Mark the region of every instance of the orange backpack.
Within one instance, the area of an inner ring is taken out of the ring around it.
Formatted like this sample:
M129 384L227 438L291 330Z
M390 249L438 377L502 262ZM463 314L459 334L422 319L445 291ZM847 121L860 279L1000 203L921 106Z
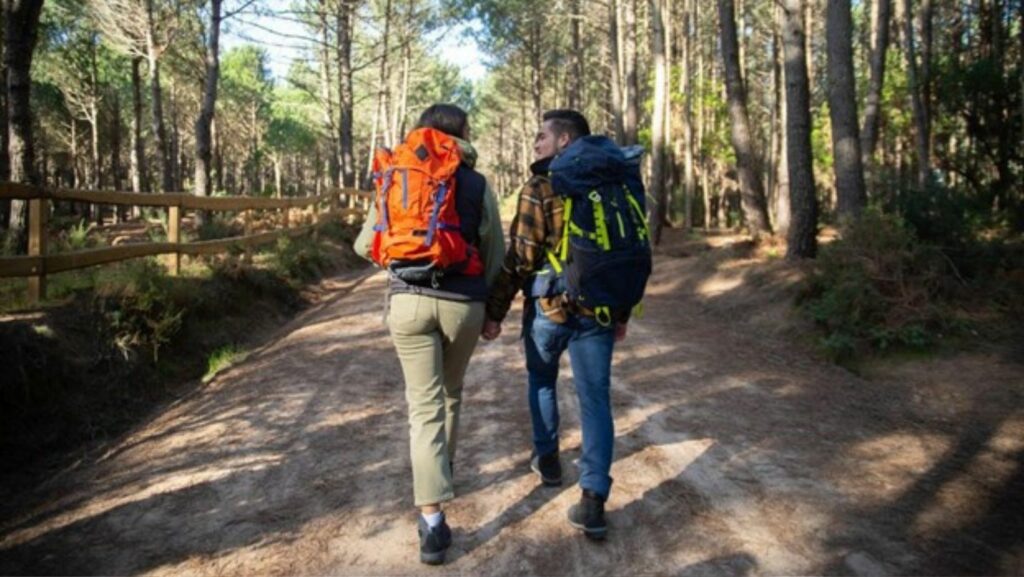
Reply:
M417 284L429 283L437 288L439 279L447 272L454 271L464 275L480 275L484 271L477 250L466 242L460 231L460 219L456 209L455 186L455 173L461 162L461 154L455 139L431 127L413 130L392 152L382 148L376 152L373 163L377 216L371 256L375 262L405 281Z

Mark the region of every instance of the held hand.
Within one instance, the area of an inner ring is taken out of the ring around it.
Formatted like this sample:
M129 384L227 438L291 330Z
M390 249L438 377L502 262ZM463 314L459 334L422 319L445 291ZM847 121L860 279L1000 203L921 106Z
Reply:
M493 320L487 319L484 323L481 334L484 340L491 341L497 338L501 333L501 323Z
M615 334L614 339L616 343L623 341L626 337L627 333L627 323L617 323L615 327Z

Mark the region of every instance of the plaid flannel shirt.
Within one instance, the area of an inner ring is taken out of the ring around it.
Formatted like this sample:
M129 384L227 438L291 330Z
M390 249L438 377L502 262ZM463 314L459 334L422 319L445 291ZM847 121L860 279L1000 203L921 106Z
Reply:
M560 244L563 228L563 201L554 191L546 173L550 158L535 163L530 167L534 175L521 190L516 213L510 229L510 243L497 279L491 288L486 308L487 318L499 322L505 318L513 300L526 281L542 268L547 260L547 252Z

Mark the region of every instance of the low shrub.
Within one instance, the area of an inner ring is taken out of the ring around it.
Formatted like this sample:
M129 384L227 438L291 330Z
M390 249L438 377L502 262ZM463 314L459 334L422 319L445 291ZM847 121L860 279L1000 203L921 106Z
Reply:
M922 243L900 217L870 210L845 227L842 238L823 248L803 299L803 306L825 333L822 343L829 354L839 360L870 351L883 351L895 348L923 348L932 344L942 335L962 327L955 314L953 298L965 288L965 282L948 256L935 246Z

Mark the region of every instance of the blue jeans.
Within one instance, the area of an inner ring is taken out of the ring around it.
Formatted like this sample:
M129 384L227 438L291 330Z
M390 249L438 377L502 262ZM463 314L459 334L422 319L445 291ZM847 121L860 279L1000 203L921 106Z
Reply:
M582 455L580 461L580 488L593 491L607 498L613 481L609 475L613 452L614 428L610 403L610 378L612 354L614 346L614 327L603 327L592 318L571 315L566 323L558 324L547 318L540 310L536 300L531 299L526 302L523 325L529 388L528 396L533 428L534 453L542 456L558 449L559 415L556 390L560 356L568 348L580 408L582 432Z

